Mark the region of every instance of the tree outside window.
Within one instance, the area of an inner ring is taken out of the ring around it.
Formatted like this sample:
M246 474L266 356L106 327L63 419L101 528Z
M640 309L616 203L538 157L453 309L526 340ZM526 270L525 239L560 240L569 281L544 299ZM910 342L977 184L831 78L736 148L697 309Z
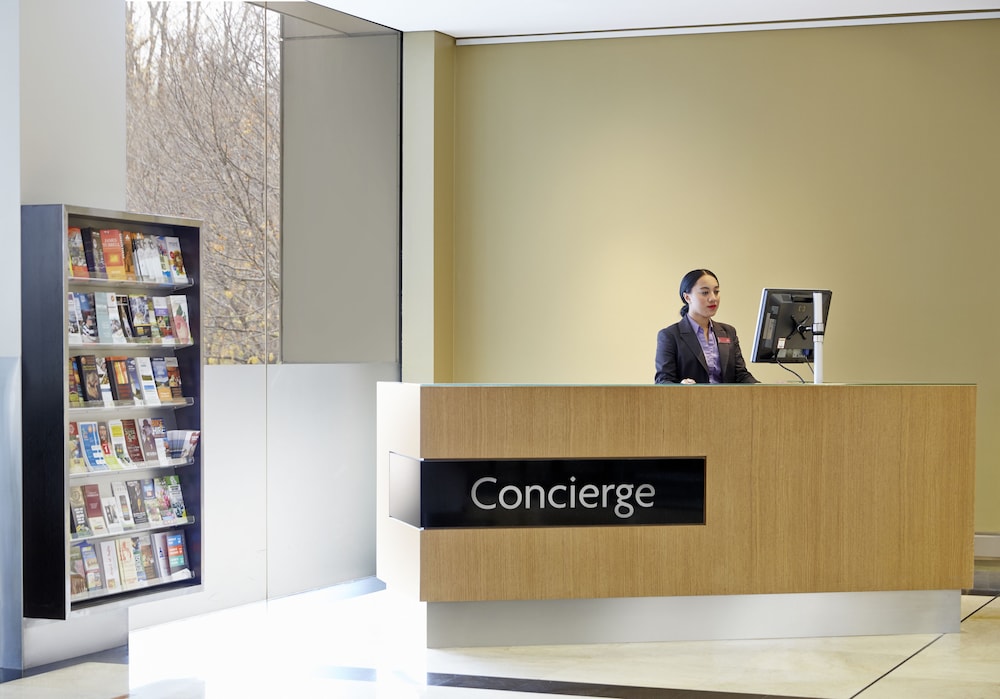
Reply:
M246 3L212 3L134 2L126 4L127 138L127 206L130 211L201 219L204 223L201 251L202 331L204 357L207 364L247 364L280 362L280 20L275 14Z

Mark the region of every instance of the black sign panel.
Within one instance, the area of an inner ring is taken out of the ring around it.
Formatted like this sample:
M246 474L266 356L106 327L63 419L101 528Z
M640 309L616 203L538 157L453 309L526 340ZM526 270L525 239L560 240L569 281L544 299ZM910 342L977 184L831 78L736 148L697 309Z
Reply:
M705 458L635 458L459 460L416 459L391 452L389 466L389 512L392 517L421 528L474 527L536 527L561 526L705 524Z

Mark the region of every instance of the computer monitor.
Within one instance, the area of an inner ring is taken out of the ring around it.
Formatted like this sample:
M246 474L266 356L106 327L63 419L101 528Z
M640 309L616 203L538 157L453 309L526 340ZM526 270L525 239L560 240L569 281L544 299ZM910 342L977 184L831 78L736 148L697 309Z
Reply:
M752 363L812 363L815 356L814 333L814 294L820 293L822 301L822 322L826 327L832 294L831 290L809 289L776 289L764 288L762 294L752 353Z

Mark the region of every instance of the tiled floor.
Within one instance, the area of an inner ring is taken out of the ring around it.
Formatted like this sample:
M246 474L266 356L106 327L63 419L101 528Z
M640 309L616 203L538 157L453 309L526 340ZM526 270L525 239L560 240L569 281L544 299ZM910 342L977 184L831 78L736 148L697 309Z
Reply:
M963 595L961 632L955 634L712 642L692 642L427 650L408 638L387 594L372 580L210 614L134 632L128 647L0 685L0 699L206 699L242 697L492 699L563 696L618 697L625 699L749 699L753 697L797 697L841 699L1000 699L1000 598L977 566L976 588L988 594ZM1000 562L984 574L1000 573Z

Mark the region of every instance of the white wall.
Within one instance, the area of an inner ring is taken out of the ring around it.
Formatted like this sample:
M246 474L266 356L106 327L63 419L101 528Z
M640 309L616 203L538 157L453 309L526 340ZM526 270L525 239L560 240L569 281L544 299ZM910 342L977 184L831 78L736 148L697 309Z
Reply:
M377 381L397 381L398 371L394 362L387 363L271 366L268 370L267 413L267 596L273 598L375 575L376 447L375 422Z
M311 206L308 219L299 205L284 238L287 251L285 274L301 324L291 326L293 360L334 362L293 366L208 366L203 373L203 586L197 591L170 592L149 603L112 605L74 614L70 621L24 620L20 618L20 563L7 561L11 551L20 551L20 537L3 537L12 547L0 550L0 611L13 627L0 626L0 651L29 668L127 643L128 630L374 574L374 405L376 381L396 379L398 272L398 133L390 126L398 115L398 91L392 83L365 97L391 111L366 143L377 151L355 152L354 166L331 172L321 160L305 176L286 166L284 175ZM18 251L21 203L63 203L122 211L125 205L125 120L124 7L120 0L53 0L42 3L22 0L19 34L17 3L0 3L0 32L11 35L0 46L0 87L10 105L20 104L21 133L16 108L0 115L0 143L4 146L0 177L0 218L8 219L0 234L5 252ZM2 514L20 526L20 459L11 453L19 436L19 385L15 381L20 354L19 323L13 322L14 332L0 333L0 485ZM338 127L350 136L341 146L352 146L356 126L333 123L322 107L299 94L300 123L323 134ZM382 75L399 60L384 56L375 64L371 44L393 47L394 37L379 37L358 47L363 63ZM342 183L354 187L357 173L373 165L383 169L386 190L336 189ZM0 291L19 308L20 284L16 274L0 275ZM357 206L349 215L341 206L334 216L330 192ZM308 60L300 85L324 85L329 76L308 74ZM325 300L350 298L333 322ZM356 76L343 78L362 94L365 90ZM368 364L344 363L359 356ZM329 261L316 270L313 261Z
M19 23L15 14L0 31L16 33L19 25L19 37L0 43L2 52L19 51L20 92L6 103L20 106L20 132L16 139L20 148L19 197L9 203L12 222L0 234L20 237L20 204L68 203L121 210L125 200L125 129L124 4L119 0L92 0L84 4L73 0L47 0L43 2L21 1ZM127 609L115 608L81 615L67 622L24 620L21 640L22 666L30 667L125 643L127 636ZM8 299L20 299L19 278L12 282L16 287L3 296ZM4 72L18 65L18 56L2 62ZM3 124L2 134L15 133L16 126ZM19 188L3 188L4 198ZM19 248L4 246L5 254L15 249L19 260ZM16 117L5 113L0 119L8 120ZM4 3L2 12L8 12L11 3ZM11 283L6 274L0 284ZM4 156L2 168L11 162ZM9 215L5 205L0 216Z
M130 628L136 628L265 599L267 595L266 579L267 553L266 540L268 501L266 490L267 458L267 374L265 365L248 366L205 366L203 372L203 438L199 446L202 451L203 477L203 582L201 590L195 594L186 593L170 599L133 606L130 616Z
M399 284L399 36L394 32L372 34L379 27L362 27L356 37L286 18L282 51L282 209L282 365L269 367L267 397L267 545L268 597L282 596L375 574L375 382L397 380ZM311 17L343 28L340 17Z
M131 608L130 627L136 628L270 598L278 597L375 575L375 386L378 381L395 381L395 363L350 365L207 366L204 370L203 477L204 517L203 590Z
M125 118L124 3L119 0L46 0L42 2L21 1L21 152L22 156L21 197L22 204L44 204L59 203L122 210L125 204Z

